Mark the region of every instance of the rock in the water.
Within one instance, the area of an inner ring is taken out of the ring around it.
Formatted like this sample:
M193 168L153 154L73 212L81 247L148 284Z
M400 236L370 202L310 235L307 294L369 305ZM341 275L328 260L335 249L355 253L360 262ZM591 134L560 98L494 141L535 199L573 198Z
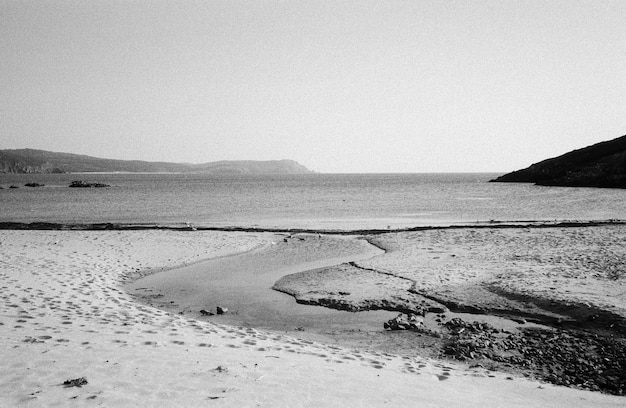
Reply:
M64 387L81 387L84 385L88 384L87 378L83 377L79 377L81 378L78 378L67 380L63 382Z
M415 330L420 328L423 324L423 319L414 314L405 314L401 313L396 317L388 321L389 322L384 323L384 328L391 330Z
M224 314L228 312L228 309L224 307L218 306L217 306L216 310L218 315L220 315Z
M110 185L99 183L94 183L79 180L75 181L72 181L69 187L75 188L79 188L102 187L110 187Z

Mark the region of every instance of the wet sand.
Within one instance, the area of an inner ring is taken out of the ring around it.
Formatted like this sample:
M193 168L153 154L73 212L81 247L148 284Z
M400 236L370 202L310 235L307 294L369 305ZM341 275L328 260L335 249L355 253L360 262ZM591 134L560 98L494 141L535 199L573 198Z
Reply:
M387 250L385 254L348 264L286 276L277 281L276 288L293 295L300 302L352 310L366 310L374 308L392 309L425 317L418 334L397 336L401 341L387 351L410 353L411 346L422 347L421 355L439 356L532 376L559 384L624 395L626 391L626 354L623 350L626 342L626 229L623 225L505 228L473 228L378 234L365 236L368 240ZM476 321L490 323L485 329L450 322L458 317L469 323ZM493 330L506 331L504 335L493 336ZM554 339L548 345L540 339Z
M125 287L130 293L149 305L194 318L226 324L296 334L304 338L334 342L332 333L361 331L366 332L380 332L382 327L381 322L393 317L394 313L386 311L368 311L357 314L339 310L297 304L292 297L272 289L275 282L285 275L312 270L320 270L347 262L366 259L385 253L362 238L327 236L319 234L277 234L270 237L269 242L249 252L206 261L185 267L150 275L136 281ZM221 316L216 314L218 306L229 310ZM207 311L216 315L207 318Z
M144 276L234 254L264 248L276 234L207 231L17 231L0 231L0 388L0 406L273 406L411 406L418 402L426 407L605 406L622 406L623 398L599 393L560 387L478 367L470 369L465 365L452 362L341 347L247 327L237 327L170 312L143 304L124 290L124 286Z
M566 385L621 395L626 392L622 373L626 366L626 355L623 351L626 316L623 281L625 250L624 225L596 225L583 227L473 228L387 233L338 237L306 234L278 235L274 242L252 252L146 277L129 287L151 304L173 312L232 325L267 329L330 344L402 355L453 359ZM419 316L420 325L407 333L387 332L382 324L396 317L397 312ZM200 311L214 311L219 304L231 310L223 316L202 317ZM559 338L559 346L543 347L539 338ZM602 349L603 353L588 353L589 349ZM297 306L284 293L296 297Z

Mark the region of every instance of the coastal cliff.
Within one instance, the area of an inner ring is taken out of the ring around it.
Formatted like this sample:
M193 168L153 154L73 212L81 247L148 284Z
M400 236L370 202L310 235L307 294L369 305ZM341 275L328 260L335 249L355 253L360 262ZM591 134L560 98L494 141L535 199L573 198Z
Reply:
M612 140L599 143L536 163L527 168L509 173L490 181L493 182L526 182L546 186L593 187L616 188L626 188L626 135Z
M187 173L232 174L301 174L312 173L312 171L292 160L252 161L222 161L199 164L158 162L118 160L99 158L83 155L28 149L18 149L16 150L0 150L0 173L16 173L37 174L89 172L164 172Z

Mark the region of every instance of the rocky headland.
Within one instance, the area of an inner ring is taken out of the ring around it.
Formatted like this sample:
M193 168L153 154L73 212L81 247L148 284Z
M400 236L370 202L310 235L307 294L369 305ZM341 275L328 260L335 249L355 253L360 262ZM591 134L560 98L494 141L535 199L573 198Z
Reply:
M53 173L106 172L156 172L222 174L304 174L313 172L302 165L292 160L248 161L221 161L198 164L182 163L154 162L131 160L117 160L93 157L91 156L31 149L20 149L8 150L0 150L0 173L48 174Z
M626 188L626 135L612 140L603 142L567 153L560 156L536 163L527 168L506 174L490 181L497 182L524 182L547 186L592 187L615 188Z

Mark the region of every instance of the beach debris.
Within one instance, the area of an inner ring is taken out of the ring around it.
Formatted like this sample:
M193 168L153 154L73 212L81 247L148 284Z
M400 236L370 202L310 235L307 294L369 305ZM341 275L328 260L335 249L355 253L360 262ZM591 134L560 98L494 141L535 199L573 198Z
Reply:
M212 316L215 314L212 312L208 311L204 309L200 310L199 313L203 316Z
M400 313L398 316L384 323L384 328L391 330L416 330L420 328L423 324L423 319L414 314L406 314Z
M80 377L78 378L72 379L64 381L62 385L66 388L73 387L81 387L89 383L85 377Z
M216 310L218 315L226 314L228 312L228 308L220 306L217 306Z

